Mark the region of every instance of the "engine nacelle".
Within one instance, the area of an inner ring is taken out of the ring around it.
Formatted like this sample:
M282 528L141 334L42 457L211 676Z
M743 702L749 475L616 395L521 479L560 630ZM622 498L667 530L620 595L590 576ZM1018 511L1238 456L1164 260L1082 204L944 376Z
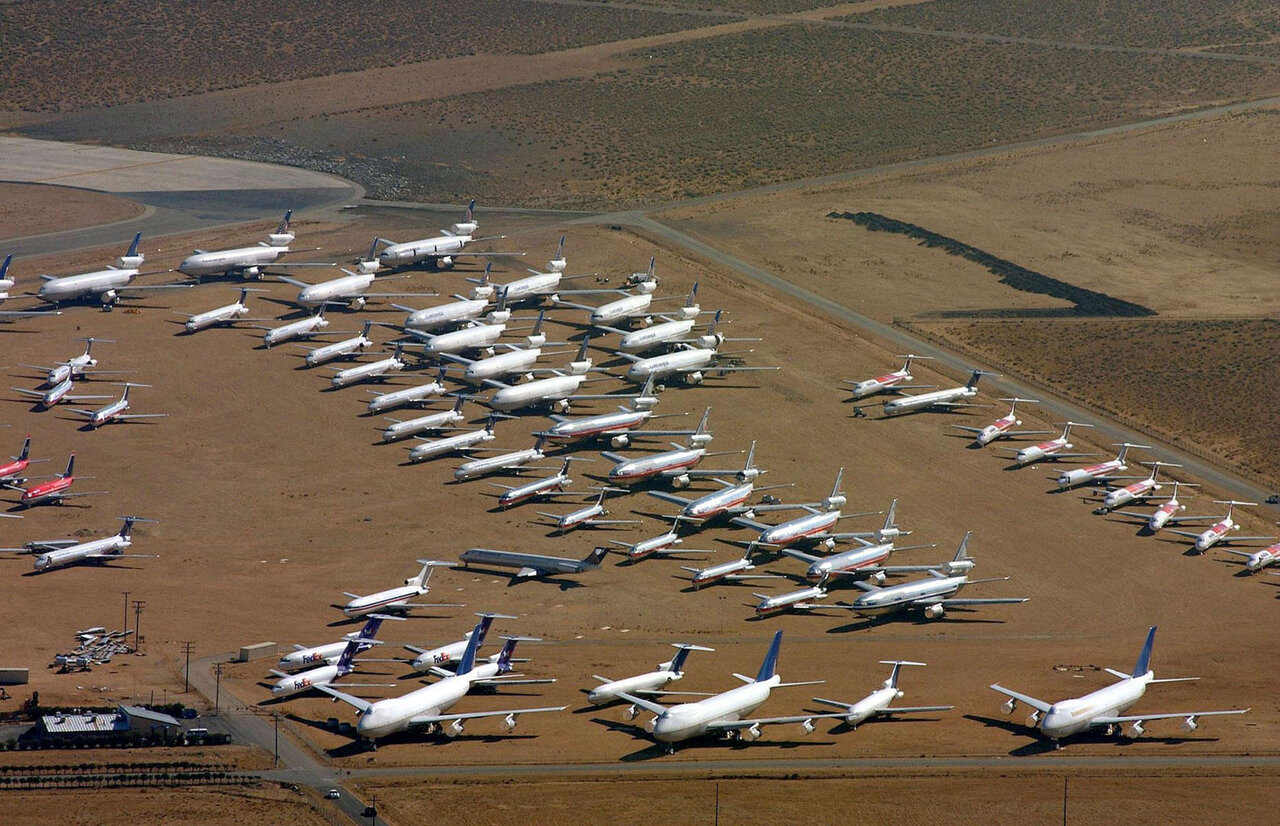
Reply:
M358 310L364 308L367 302L366 298L362 296L358 296L350 300L350 306Z
M356 272L362 275L375 274L381 267L381 263L376 260L361 260L356 263Z
M1194 731L1199 727L1194 716L1188 716L1182 724L1183 730L1189 733Z
M698 346L704 349L714 349L720 346L723 342L723 337L719 334L708 334L697 337Z
M1011 715L1016 711L1018 703L1015 698L1010 698L1002 705L1006 713Z
M554 273L559 273L564 271L567 267L567 260L563 257L559 257L548 261L548 271Z
M754 724L746 729L740 730L739 735L741 739L748 742L752 742L758 739L762 733L758 724Z
M271 232L267 237L268 244L273 247L284 247L289 245L297 237L293 232L286 232L281 233Z
M687 321L696 319L702 309L698 306L683 306L673 313L674 317L678 319Z
M145 257L141 254L130 256L121 256L117 262L118 267L122 269L137 269L141 267L145 261ZM12 286L11 282L8 286Z
M568 366L570 375L584 375L589 372L593 366L593 362L589 358L581 361L572 361Z
M836 546L836 542L835 539L829 537L821 543L826 550L830 552L834 550Z
M703 381L704 377L702 371L695 371L686 375L685 379L686 383L693 385L700 385Z
M713 441L713 434L705 432L695 434L690 437L690 444L694 447L704 447Z
M510 309L505 309L501 310L494 310L488 314L488 318L491 323L498 324L506 324L510 319L512 315Z
M677 477L674 477L671 481L672 486L676 488L681 489L688 487L691 480L690 476L686 474L683 474Z
M656 291L658 284L656 280L647 279L636 282L632 282L637 292L643 294L652 294Z
M886 580L886 574L882 571L875 571L869 578L878 585L882 585Z
M570 409L571 405L568 399L560 399L555 402L553 406L559 413L567 413Z
M1131 736L1135 738L1139 737L1145 732L1145 728L1140 720L1134 722L1130 730Z
M925 608L924 613L925 617L929 619L934 619L942 617L945 612L945 608L940 602L929 606Z
M537 348L546 344L547 339L544 333L539 332L539 333L527 336L526 335L526 340L529 346Z
M623 713L624 718L629 721L634 720L638 713L638 707L633 704L626 708Z
M455 719L444 729L445 735L451 738L456 737L464 732L464 725L462 721Z
M474 221L468 221L466 222L459 222L452 225L451 229L451 233L455 235L470 235L477 231L479 227L478 222Z
M1027 717L1026 725L1030 728L1036 728L1040 721L1040 714L1039 710L1035 710Z
M436 259L436 268L440 270L445 270L452 269L454 265L454 261L452 257L448 256L444 256Z
M261 268L257 266L251 266L244 269L241 273L246 277L256 279L260 279L262 276Z
M760 473L760 469L752 467L754 468L745 468L735 473L736 480L740 483L744 483L756 479Z
M974 560L970 559L966 559L958 561L949 561L945 566L949 576L956 576L969 571L973 569L974 565Z
M802 736L808 735L813 733L815 729L815 725L811 719L805 719L801 724Z
M623 434L614 436L610 439L610 443L613 448L624 448L630 445L630 441L629 436Z
M102 293L101 293L99 297L102 304L108 306L118 303L119 299L118 293L114 290L108 290Z
M515 729L517 725L517 718L515 714L508 714L503 719L501 723L504 730L511 731Z
M649 733L653 733L656 727L657 716L647 720L644 726L645 731Z

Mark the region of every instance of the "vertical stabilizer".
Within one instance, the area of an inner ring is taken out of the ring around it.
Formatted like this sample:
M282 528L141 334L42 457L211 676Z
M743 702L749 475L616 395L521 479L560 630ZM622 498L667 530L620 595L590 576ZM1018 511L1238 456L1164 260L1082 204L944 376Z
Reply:
M762 663L756 678L755 682L762 682L774 677L777 671L777 666L783 631L777 631Z

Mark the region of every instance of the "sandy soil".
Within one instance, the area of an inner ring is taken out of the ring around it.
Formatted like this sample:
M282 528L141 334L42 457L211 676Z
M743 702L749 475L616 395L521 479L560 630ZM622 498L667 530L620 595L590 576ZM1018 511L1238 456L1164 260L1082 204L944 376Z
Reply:
M119 766L139 763L182 762L228 767L232 770L252 771L271 768L271 756L251 747L228 745L215 747L181 747L137 749L78 749L73 751L51 750L0 752L0 767L24 767L76 765L82 764Z
M53 231L69 230L126 220L141 214L145 210L142 205L128 199L99 192L25 184L0 183L0 231L8 240Z
M945 425L965 417L917 416L890 421L848 419L838 379L878 373L894 359L876 344L624 232L573 228L567 249L572 272L627 274L657 254L664 293L682 293L698 278L704 306L726 308L736 336L764 335L748 361L787 369L718 387L667 390L660 410L691 413L712 404L716 449L736 450L759 438L757 459L772 483L797 483L789 498L814 500L826 494L836 467L845 465L850 508L874 510L895 496L913 542L940 543L938 550L904 552L904 560L918 562L948 557L963 531L973 529L979 576L1012 576L1012 581L974 587L987 595L1031 596L1029 604L960 614L944 622L865 625L838 611L753 623L747 586L683 593L676 563L648 561L632 568L610 565L581 579L585 588L522 582L473 571L441 571L434 578L430 599L467 605L388 630L387 640L423 644L457 639L479 609L519 615L496 630L542 636L548 643L526 646L528 675L559 677L557 685L466 701L474 709L567 703L577 710L592 673L620 676L648 669L668 657L666 643L684 638L718 648L691 663L688 690L723 690L731 672L755 669L770 633L787 629L781 669L787 679L828 679L821 695L856 699L884 679L879 659L911 658L931 665L903 680L908 699L925 703L955 703L957 712L913 724L868 726L849 736L821 732L803 741L788 729L746 749L711 744L693 752L706 759L936 754L1018 754L1040 751L1034 740L1006 723L988 683L998 680L1053 699L1099 687L1108 679L1094 671L1055 670L1055 665L1128 666L1149 623L1162 626L1155 657L1159 673L1202 675L1202 683L1162 686L1142 707L1156 709L1255 707L1249 717L1209 722L1190 738L1166 724L1125 754L1268 752L1274 750L1280 709L1268 701L1277 655L1263 643L1275 595L1263 582L1234 579L1238 567L1217 554L1186 558L1183 544L1138 538L1131 527L1092 516L1077 495L1047 495L1044 466L1008 473L993 454L967 450ZM75 448L89 489L111 491L71 507L37 509L3 530L9 542L111 529L116 514L137 513L162 520L139 531L135 551L161 556L104 569L79 568L33 578L27 557L4 563L17 611L59 604L58 620L35 624L5 652L7 664L28 665L45 702L107 702L180 688L180 642L194 639L197 657L258 641L322 643L350 629L328 605L346 590L367 594L412 574L416 557L450 558L473 544L581 556L607 536L635 540L662 531L657 519L632 532L548 538L527 509L490 515L487 483L449 484L456 459L402 468L403 448L372 445L378 421L362 418L363 390L326 391L323 377L299 370L300 348L254 349L256 333L219 329L184 338L170 310L196 311L230 300L232 287L213 284L150 298L139 312L74 310L61 317L17 324L6 338L6 361L42 363L71 354L79 334L117 339L101 349L102 368L137 368L131 379L155 385L136 394L135 410L171 413L157 424L117 425L85 434L66 412L34 413L14 398L4 403L15 433L34 432L37 454L57 460ZM353 718L327 701L300 698L287 704L294 726L348 766L644 759L664 759L615 709L524 719L514 735L496 739L497 724L477 722L456 742L394 740L374 755L350 753L345 740L321 730L326 717ZM143 657L120 659L89 674L60 676L41 669L81 626L119 623L125 589L145 601ZM364 249L372 232L405 239L452 218L382 210L347 225L299 224L299 241L337 259ZM529 265L541 261L563 228L486 215L485 231L508 231L507 248L529 249ZM164 241L148 260L174 263L191 247L213 248L258 237L254 229ZM264 700L267 690L247 683L266 672L263 663L233 668L223 680L223 702ZM460 271L393 282L396 290L463 290ZM497 446L519 448L545 420L535 417L500 425ZM813 689L797 689L772 698L761 713L791 714L805 707ZM736 550L720 541L749 534L717 528L696 541L727 560ZM654 500L638 495L619 500L614 511L670 512ZM95 259L87 254L31 264L52 272L73 271ZM1117 745L1098 739L1071 746L1071 753L1114 755ZM370 663L370 672L403 676L398 666ZM767 567L796 574L800 566L787 559ZM262 314L284 309L257 297ZM354 329L358 314L333 326ZM274 298L293 290L268 284ZM923 369L923 382L947 380ZM734 467L736 457L706 460Z
M285 820L304 826L330 823L313 809L306 793L268 787L256 788L233 787L213 789L100 789L80 791L25 791L19 794L0 795L0 820L13 823L58 826L130 826L137 823L162 824L200 824L204 826L234 826L238 824Z

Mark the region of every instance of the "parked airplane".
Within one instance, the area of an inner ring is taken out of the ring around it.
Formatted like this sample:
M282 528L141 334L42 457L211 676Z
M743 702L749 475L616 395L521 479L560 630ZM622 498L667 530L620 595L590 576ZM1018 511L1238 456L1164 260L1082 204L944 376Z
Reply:
M300 673L291 674L275 669L270 670L271 674L279 678L271 688L273 698L282 699L313 690L319 690L321 686L328 686L355 670L354 657L362 650L375 645L381 645L380 641L370 639L366 640L352 639L346 643L336 663L319 665ZM349 683L342 687L351 687ZM386 684L388 688L395 684Z
M457 481L465 481L492 473L517 470L547 457L543 450L545 438L537 437L534 447L517 451L504 452L496 455L467 461L455 470L454 476Z
M618 355L632 362L624 377L636 383L643 383L651 378L660 379L676 375L687 384L699 385L708 377L717 377L736 372L772 371L782 369L775 366L745 366L719 363L722 356L716 348L699 347L681 344L674 351L649 358L641 358L621 351Z
M132 292L181 288L188 285L156 285L142 286L131 284L141 273L140 268L145 258L138 250L141 233L137 233L125 254L117 260L116 266L109 266L103 270L63 277L40 275L44 282L36 294L37 298L48 303L55 304L91 297L97 299L106 309L119 302L124 292Z
M473 300L489 299L500 294L505 295L506 303L512 305L528 300L540 300L548 295L554 299L561 282L590 277L586 275L572 276L564 276L562 271L553 271L545 273L532 269L527 270L532 274L503 284L495 284L490 281L490 271L487 267L482 278L468 278L467 281L476 285L471 291L470 296ZM587 290L583 291L571 291L567 294L586 294L612 291L608 290Z
M443 384L446 373L442 367L436 380L425 384L413 386L385 393L380 393L370 390L376 397L369 402L367 409L369 414L376 414L400 407L424 402L448 392L447 387Z
M1068 439L1072 427L1094 427L1091 425L1069 421L1065 423L1062 435L1054 439L1021 449L1010 448L998 448L1002 450L1014 451L1013 462L1020 467L1037 461L1055 459L1078 458L1099 455L1095 453L1068 453L1062 452L1075 446Z
M404 420L386 417L393 423L382 430L383 443L390 443L433 430L445 429L464 421L466 417L461 411L469 397L459 395L452 409Z
M83 542L75 540L61 540L41 541L26 543L24 549L40 553L34 560L34 570L38 573L80 563L106 563L116 559L131 558L156 558L155 554L129 554L124 552L132 546L132 526L137 522L153 522L157 521L135 516L120 517L124 523L119 533L104 538Z
M476 613L482 620L473 629L466 632L462 640L437 647L433 649L425 649L410 645L403 646L417 655L410 664L416 672L428 671L440 677L450 676L454 672L447 670L448 666L456 666L469 645L472 637L478 634L479 638L476 644L476 652L483 646L488 632L495 618L518 619L514 616L487 612ZM496 661L496 656L490 661Z
M865 575L877 584L883 583L889 574L930 571L938 566L921 565L887 566L883 564L894 551L936 547L932 545L924 545L895 548L893 540L857 548L824 557L815 556L789 548L782 549L783 554L808 563L804 579L819 585L833 577Z
M266 290L247 287L241 287L239 291L239 299L233 303L196 314L178 313L187 317L184 328L190 334L216 325L236 323L238 321L255 321L259 319L244 319L248 315L247 298L251 292L266 292Z
M597 675L592 678L602 683L587 692L587 700L594 705L604 705L618 701L620 692L643 696L675 694L688 694L692 692L682 692L666 691L666 686L684 677L683 667L688 655L693 651L712 652L716 649L687 643L671 644L678 650L676 655L669 661L659 664L654 671L616 680Z
M1030 403L1040 403L1036 400L1012 397L999 399L1011 403L1010 412L986 426L981 428L953 424L952 427L975 434L975 447L983 447L989 444L997 438L1019 438L1032 435L1039 435L1053 432L1036 430L1016 431L1010 428L1023 424L1016 416L1016 406L1019 402Z
M580 527L598 527L620 525L639 524L641 520L629 519L607 519L610 511L603 506L604 497L611 492L630 492L625 489L601 487L596 502L564 514L556 514L538 511L539 515L554 521L554 532L561 535Z
M817 602L829 596L829 592L821 584L773 596L759 593L752 593L759 601L753 608L757 617L761 618L775 615L788 611L810 612L824 608Z
M611 544L625 549L625 553L629 561L634 563L653 556L672 556L689 554L704 555L714 553L714 550L703 550L674 547L683 543L683 539L679 537L678 532L680 524L684 517L676 516L673 520L673 524L670 530L664 534L634 543L627 543L616 540L610 540Z
M951 388L942 389L916 395L907 395L885 402L883 410L886 416L890 416L938 407L950 410L962 407L980 406L960 400L976 397L978 382L983 375L993 375L986 371L975 369L965 385Z
M324 328L328 327L330 322L325 316L326 307L321 305L313 315L272 328L264 327L257 327L265 331L263 338L264 346L268 348L274 345L299 338L305 338L317 335L322 335Z
M701 524L722 515L741 515L751 520L757 512L803 509L806 505L764 504L750 505L746 503L756 490L755 480L762 471L754 467L755 440L749 447L743 469L737 473L733 482L718 478L713 479L723 488L693 499L662 491L647 491L648 494L662 500L681 505L681 512L674 519L683 519L695 524ZM782 488L790 485L775 485L759 488L760 491Z
M376 636L383 621L387 620L404 621L403 617L373 613L366 615L366 623L360 631L345 635L342 641L318 646L309 646L295 645L294 650L282 657L277 665L280 670L290 672L325 664L335 664L351 640L365 642L373 640Z
M686 299L685 306L672 313L656 314L661 322L642 325L639 329L627 330L598 324L603 329L622 335L617 347L620 353L636 354L662 346L678 344L694 345L710 349L717 348L727 340L718 330L723 316L723 311L716 311L703 334L695 334L699 316L703 311L696 301L697 284ZM758 340L754 339L734 339L739 340Z
M1097 727L1103 728L1108 735L1119 734L1126 723L1132 723L1131 734L1136 738L1146 731L1142 723L1150 720L1184 718L1183 728L1189 732L1195 730L1198 717L1243 714L1250 709L1219 711L1167 713L1131 715L1125 713L1142 698L1149 684L1198 680L1198 677L1155 679L1150 663L1156 628L1152 626L1132 671L1128 674L1110 668L1104 669L1120 681L1081 697L1051 703L993 684L990 688L1010 698L1004 708L1012 715L1019 701L1034 709L1026 724L1052 740L1055 748L1059 748L1061 738Z
M74 474L75 452L70 454L66 468L63 473L48 481L26 488L13 484L5 484L4 486L22 493L19 504L23 507L31 507L42 504L59 504L67 498L95 495L106 491L78 492L74 493L68 492L77 477Z
M1185 511L1186 506L1180 503L1177 497L1179 486L1188 487L1199 487L1195 484L1172 482L1173 488L1170 498L1163 503L1151 514L1146 514L1133 511L1112 511L1113 514L1136 518L1146 523L1146 529L1151 533L1156 533L1167 525L1194 521L1217 520L1216 516L1173 516L1179 511Z
M489 567L509 567L518 568L515 579L572 574L578 574L597 569L609 550L603 547L598 547L581 560L551 556L503 551L479 548L468 549L460 554L460 558L465 568L473 564Z
M682 416L687 414L654 414L653 409L659 401L653 390L653 380L649 379L632 399L629 407L620 405L616 412L573 418L556 414L549 416L556 423L542 433L551 441L566 444L598 439L608 439L613 448L626 448L632 440L642 438L672 436L691 436L695 431L687 430L653 430L636 432L647 420L669 416Z
M344 369L331 368L336 370L329 383L333 389L338 389L362 382L383 380L393 374L403 371L407 365L406 361L402 358L403 350L403 345L397 344L391 356L371 362L363 363Z
M1151 449L1149 446L1125 442L1118 445L1120 449L1115 459L1080 468L1076 468L1062 472L1056 478L1052 477L1060 490L1066 490L1084 484L1090 484L1096 482L1105 482L1119 478L1111 475L1116 472L1126 470L1128 466L1125 462L1129 448Z
M672 442L673 450L650 454L633 459L608 451L601 452L602 457L616 463L607 476L612 485L630 485L659 477L670 480L675 487L686 487L693 476L732 476L736 471L714 470L692 470L705 456L718 454L708 454L706 448L713 436L705 429L711 408L707 407L698 425L685 446Z
M60 403L65 402L78 402L83 401L109 399L114 397L106 395L70 395L74 387L75 378L71 375L44 391L32 390L16 387L10 388L18 393L37 400L36 404L46 411Z
M564 710L565 706L555 707L526 708L464 713L447 713L450 709L476 685L484 682L491 683L511 670L511 655L518 638L508 640L496 662L477 664L475 655L479 640L478 625L459 663L456 674L402 696L371 703L328 686L321 686L320 690L355 707L358 713L357 736L376 748L376 739L417 727L440 732L451 738L464 732L464 720L497 716L503 718L502 726L509 731L514 729L521 714Z
M472 321L468 325L446 333L430 334L414 328L406 327L405 332L424 343L424 356L440 356L495 346L507 328L507 323L484 324Z
M118 384L124 388L120 398L97 410L78 409L72 408L71 412L84 416L88 419L87 424L89 428L96 428L111 422L167 417L168 413L130 413L129 394L130 389L136 387L148 388L152 385L126 382Z
M930 578L881 588L864 581L854 582L856 586L867 592L858 597L852 604L839 604L863 616L874 616L909 610L921 610L926 619L935 619L943 616L947 608L992 604L1011 604L1027 602L1027 598L965 598L955 596L968 585L996 581L1005 581L1008 577L979 580L969 580L967 571L973 566L966 549L972 532L967 532L952 562L930 570Z
M418 559L422 567L417 575L406 579L404 585L363 596L344 591L350 602L338 607L349 617L357 617L377 613L403 613L414 607L429 607L414 604L410 601L429 592L428 582L434 567L454 567L448 562Z
M1156 480L1156 475L1161 466L1176 467L1182 467L1178 464L1157 461L1143 464L1151 465L1151 474L1146 478L1122 487L1117 487L1105 493L1101 506L1097 509L1098 513L1106 514L1118 508L1136 501L1149 498L1162 487Z
M448 230L441 230L441 235L409 242L397 243L384 238L376 238L373 245L384 247L377 254L377 262L381 267L392 268L422 263L439 270L451 269L460 256L487 257L502 257L523 256L524 253L478 252L464 250L465 245L481 240L473 236L480 226L474 217L474 198L468 206L463 222L456 223Z
M420 436L414 436L423 442L410 448L408 463L416 463L440 456L469 449L478 444L494 440L494 428L497 420L495 415L490 415L483 428L433 440L427 440Z
M897 686L900 669L904 666L926 666L924 662L896 661L879 661L892 666L891 674L881 687L855 703L846 703L839 701L821 698L813 698L814 702L843 709L843 723L854 729L863 722L891 717L895 715L951 711L955 706L919 706L911 707L901 706L895 707L890 705L894 700L902 698L904 694Z
M495 348L503 348L505 352L482 358L472 359L453 353L440 353L442 359L464 365L462 380L473 383L479 383L498 377L524 373L526 380L531 380L537 369L535 364L544 353L541 346L522 346L512 343L498 343ZM570 367L570 372L585 372L591 368L591 361L588 357L584 362L575 362ZM585 346L580 353L585 357Z
M881 530L873 532L831 532L842 519L873 515L873 511L846 515L841 510L847 501L841 490L844 469L840 467L830 495L820 502L800 505L807 514L777 525L769 525L744 516L735 516L730 520L733 524L759 531L759 537L751 544L774 549L784 548L799 542L820 542L831 550L838 541L866 537L875 537L877 542L886 542L910 532L902 532L896 524L896 499L892 503Z
M537 379L517 384L508 384L489 378L483 379L484 384L498 389L486 404L494 410L508 412L530 406L549 405L561 413L569 411L571 402L584 400L617 398L616 396L584 395L577 393L583 383L591 380L589 374L591 362L587 355L589 337L584 337L576 357L564 370L540 370L552 373L550 377Z
M0 264L0 305L9 298L9 290L15 286L15 280L8 276L8 272L12 259L12 254L7 254L2 264Z
M1267 567L1280 562L1280 543L1276 543L1258 551L1254 552L1225 548L1226 552L1246 558L1245 564L1246 570L1250 573L1255 573Z
M506 303L505 295L500 291L497 295L497 305L492 305L488 298L480 299L470 299L456 294L452 296L456 300L450 303L419 309L397 304L391 306L408 313L403 327L428 332L445 327L451 327L471 321L480 321L483 316L483 323L492 324L502 324L511 319L511 312Z
M654 314L650 309L654 301L678 300L679 296L653 297L658 285L654 272L655 259L651 258L648 271L644 273L633 273L629 279L627 288L608 291L623 296L597 306L565 301L557 295L551 299L556 307L566 307L588 311L588 325L601 327L627 336L629 331L610 326L628 322L638 322L640 326L651 326ZM701 310L696 303L697 283L695 283L684 306L673 314L661 316L666 318L687 319L695 318Z
M569 475L569 467L574 458L566 456L562 468L552 476L543 477L518 486L507 485L500 483L489 483L505 491L498 498L498 509L506 509L523 503L539 496L580 496L578 492L563 490L573 483Z
M117 374L131 371L107 371L89 370L98 365L98 360L91 355L92 348L95 343L114 343L114 340L89 337L76 339L87 343L84 352L65 361L59 362L53 367L48 367L26 364L20 366L40 371L46 374L44 380L45 386L53 386L62 383L69 378L83 377L87 375Z
M1240 529L1240 525L1234 521L1232 513L1235 506L1252 506L1258 503L1233 500L1215 500L1216 503L1228 505L1227 512L1221 519L1209 528L1199 533L1173 529L1169 529L1170 533L1194 538L1194 549L1202 554L1216 544L1226 544L1275 540L1275 536L1233 536L1229 533Z
M395 298L436 297L438 293L408 293L402 292L372 293L367 290L374 285L377 275L372 272L354 272L340 268L345 275L314 284L283 276L275 276L276 280L298 287L300 291L294 301L301 307L312 309L327 304L344 304L356 310L362 309L370 298Z
M372 347L374 343L370 336L371 327L380 323L366 320L360 333L353 337L329 344L309 349L303 361L307 367L313 367L340 358L355 355Z
M896 357L905 359L903 367L896 371L869 379L859 381L847 380L843 382L852 386L851 391L853 399L858 400L876 394L884 392L897 392L907 389L930 389L933 385L905 385L901 383L912 381L913 377L910 372L910 367L913 360L929 360L931 357L908 354Z
M669 707L626 691L617 691L618 698L632 703L625 716L632 720L641 708L658 716L644 726L658 742L667 744L670 752L675 744L706 734L725 734L749 742L758 739L764 725L798 723L806 734L814 731L812 720L837 715L813 714L787 717L753 718L748 717L768 699L773 688L818 684L824 681L784 683L776 672L782 632L778 630L755 678L733 674L745 684L698 701Z
M288 210L274 232L269 234L266 241L254 246L217 251L196 250L179 264L178 270L186 275L198 278L210 275L228 275L240 277L260 278L268 268L274 268L310 266L333 267L328 263L287 263L277 262L280 257L291 252L289 245L297 237L289 228L292 210Z
M0 466L0 487L6 487L24 484L27 480L25 473L30 465L50 461L46 459L30 459L30 453L31 437L29 433L25 438L20 454L11 457L11 461Z
M749 547L746 553L741 559L715 565L700 569L681 565L681 569L693 574L690 580L691 586L694 590L722 582L742 582L765 579L787 579L784 575L751 573L756 567L750 558L753 548Z

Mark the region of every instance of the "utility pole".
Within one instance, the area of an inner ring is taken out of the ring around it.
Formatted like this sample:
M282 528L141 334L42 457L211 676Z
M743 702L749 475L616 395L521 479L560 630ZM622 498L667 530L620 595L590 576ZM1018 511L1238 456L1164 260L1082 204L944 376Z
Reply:
M190 657L194 647L194 642L189 640L182 642L183 650L185 657L184 682L184 694L189 692L189 675Z
M129 598L130 592L126 590L122 592L124 599L124 621L123 628L127 638L127 633L129 629L128 615L129 603Z
M273 710L272 715L275 727L274 746L273 767L278 767L279 760L278 749L279 716L279 712L274 712Z
M1067 826L1068 812L1068 778L1064 776L1063 799L1063 826Z
M132 603L134 608L135 618L135 640L134 653L138 654L141 640L140 629L140 615L145 607L145 600L134 600Z
M224 664L220 661L214 664L214 669L216 678L215 693L215 704L213 712L213 716L219 716L220 680Z

